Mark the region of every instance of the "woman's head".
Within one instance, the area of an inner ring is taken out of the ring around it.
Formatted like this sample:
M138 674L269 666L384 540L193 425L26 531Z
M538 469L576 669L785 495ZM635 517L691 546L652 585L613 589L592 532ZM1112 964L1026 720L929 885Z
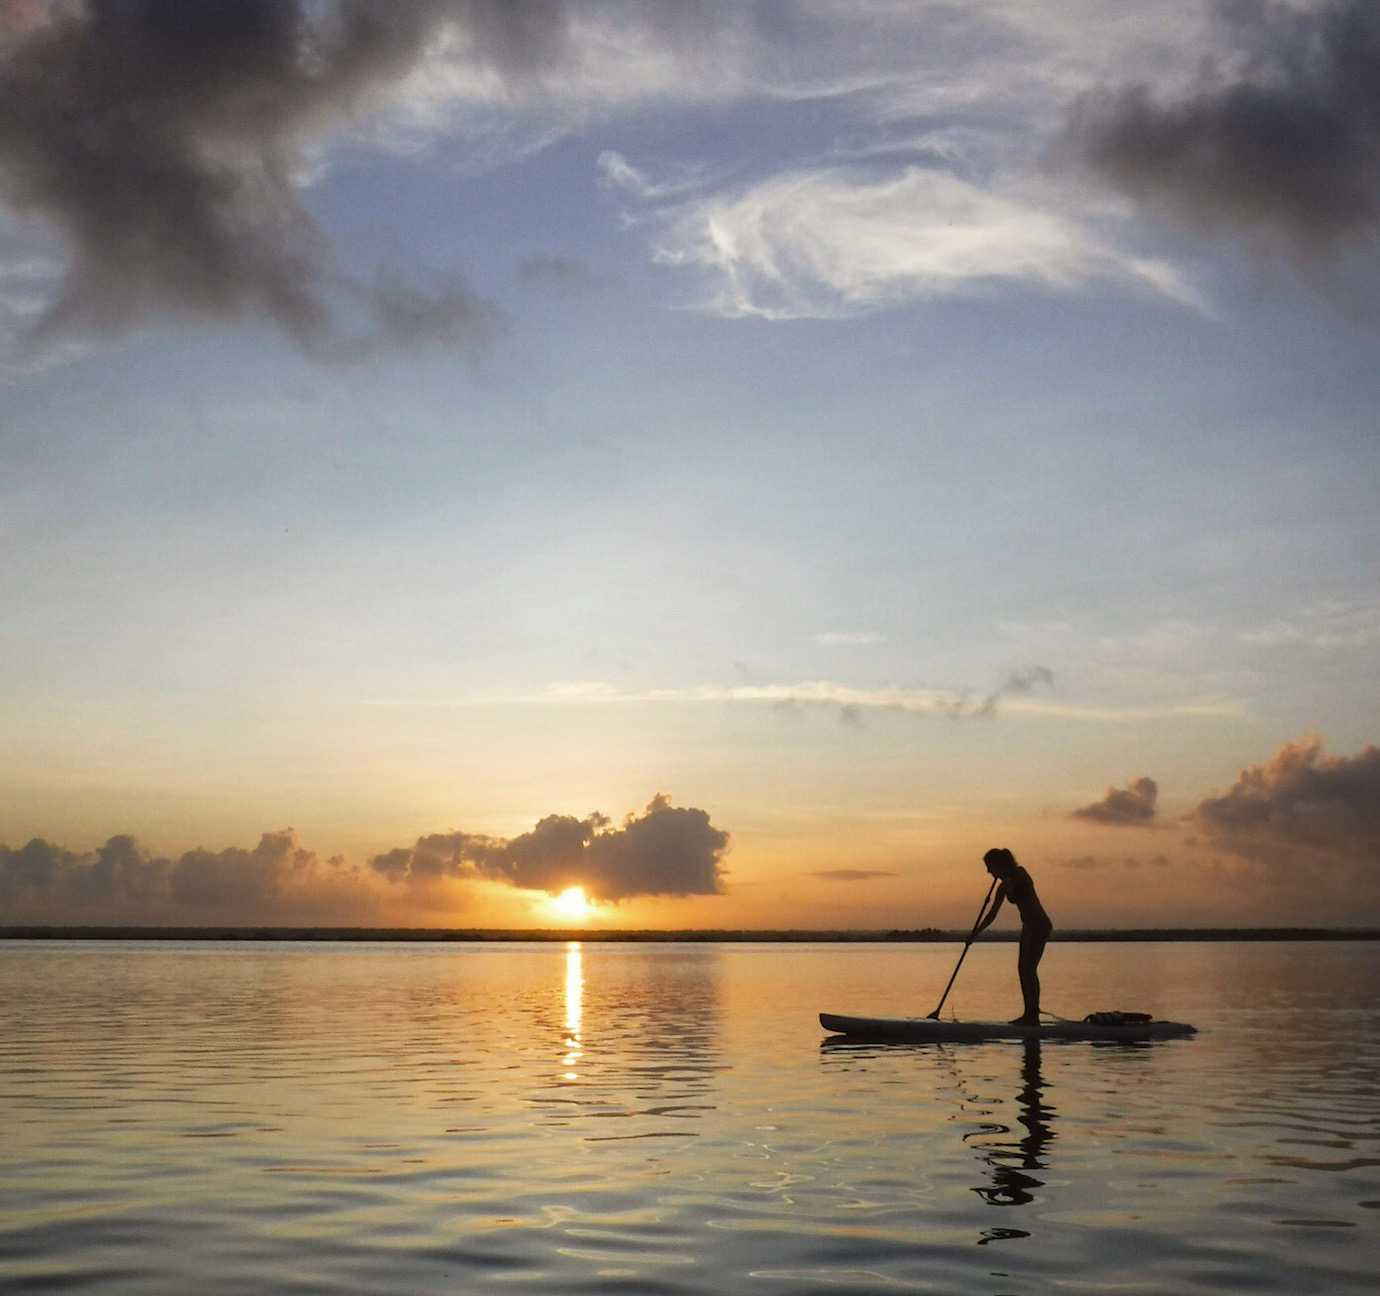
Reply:
M1015 858L1008 848L993 848L984 853L983 860L988 872L992 875L1000 878L1008 875L1018 866Z

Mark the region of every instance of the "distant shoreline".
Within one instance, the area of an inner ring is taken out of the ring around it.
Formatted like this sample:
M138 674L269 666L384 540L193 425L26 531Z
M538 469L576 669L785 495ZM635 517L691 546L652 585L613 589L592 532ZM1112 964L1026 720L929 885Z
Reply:
M970 932L929 928L905 930L734 930L494 929L228 926L221 927L12 925L0 928L0 940L40 940L342 942L485 943L498 942L689 943L951 943L965 941ZM1054 941L1071 942L1380 941L1380 928L1324 928L1272 927L1254 928L1072 929L1054 932ZM982 940L1002 942L1018 940L1018 930L986 934Z

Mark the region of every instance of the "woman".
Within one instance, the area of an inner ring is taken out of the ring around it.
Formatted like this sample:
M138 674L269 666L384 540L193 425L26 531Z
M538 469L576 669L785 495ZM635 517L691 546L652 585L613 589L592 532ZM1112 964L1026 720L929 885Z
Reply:
M974 930L974 937L992 923L1005 900L1010 899L1020 914L1022 925L1019 950L1018 970L1025 1011L1012 1024L1038 1024L1040 1019L1040 985L1037 968L1052 930L1052 923L1038 897L1030 874L1019 864L1007 848L992 848L983 856L988 873L1001 882L989 910L980 919Z

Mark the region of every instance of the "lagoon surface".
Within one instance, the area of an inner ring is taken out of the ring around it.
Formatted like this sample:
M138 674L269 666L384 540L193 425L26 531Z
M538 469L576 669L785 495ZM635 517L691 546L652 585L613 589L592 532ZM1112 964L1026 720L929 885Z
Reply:
M1199 1025L1198 1037L1146 1045L851 1046L826 1041L817 1011L920 1016L932 1009L958 954L958 945L388 944L9 942L0 945L0 1290L156 1293L387 1293L1195 1292L1372 1293L1380 1261L1380 949L1375 943L1213 943L1051 944L1042 968L1047 1008L1069 1017L1104 1008L1141 1009ZM1018 1012L1012 944L975 945L944 1011L968 1019Z

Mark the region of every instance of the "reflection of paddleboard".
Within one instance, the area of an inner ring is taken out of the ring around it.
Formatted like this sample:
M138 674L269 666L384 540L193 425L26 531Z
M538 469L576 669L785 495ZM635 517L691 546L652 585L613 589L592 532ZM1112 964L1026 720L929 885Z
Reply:
M853 1038L874 1041L923 1042L1007 1040L1149 1040L1196 1034L1196 1028L1188 1024L1161 1020L1110 1022L1106 1021L1048 1021L1035 1025L990 1021L935 1020L928 1018L872 1018L819 1013L821 1025L827 1030Z

